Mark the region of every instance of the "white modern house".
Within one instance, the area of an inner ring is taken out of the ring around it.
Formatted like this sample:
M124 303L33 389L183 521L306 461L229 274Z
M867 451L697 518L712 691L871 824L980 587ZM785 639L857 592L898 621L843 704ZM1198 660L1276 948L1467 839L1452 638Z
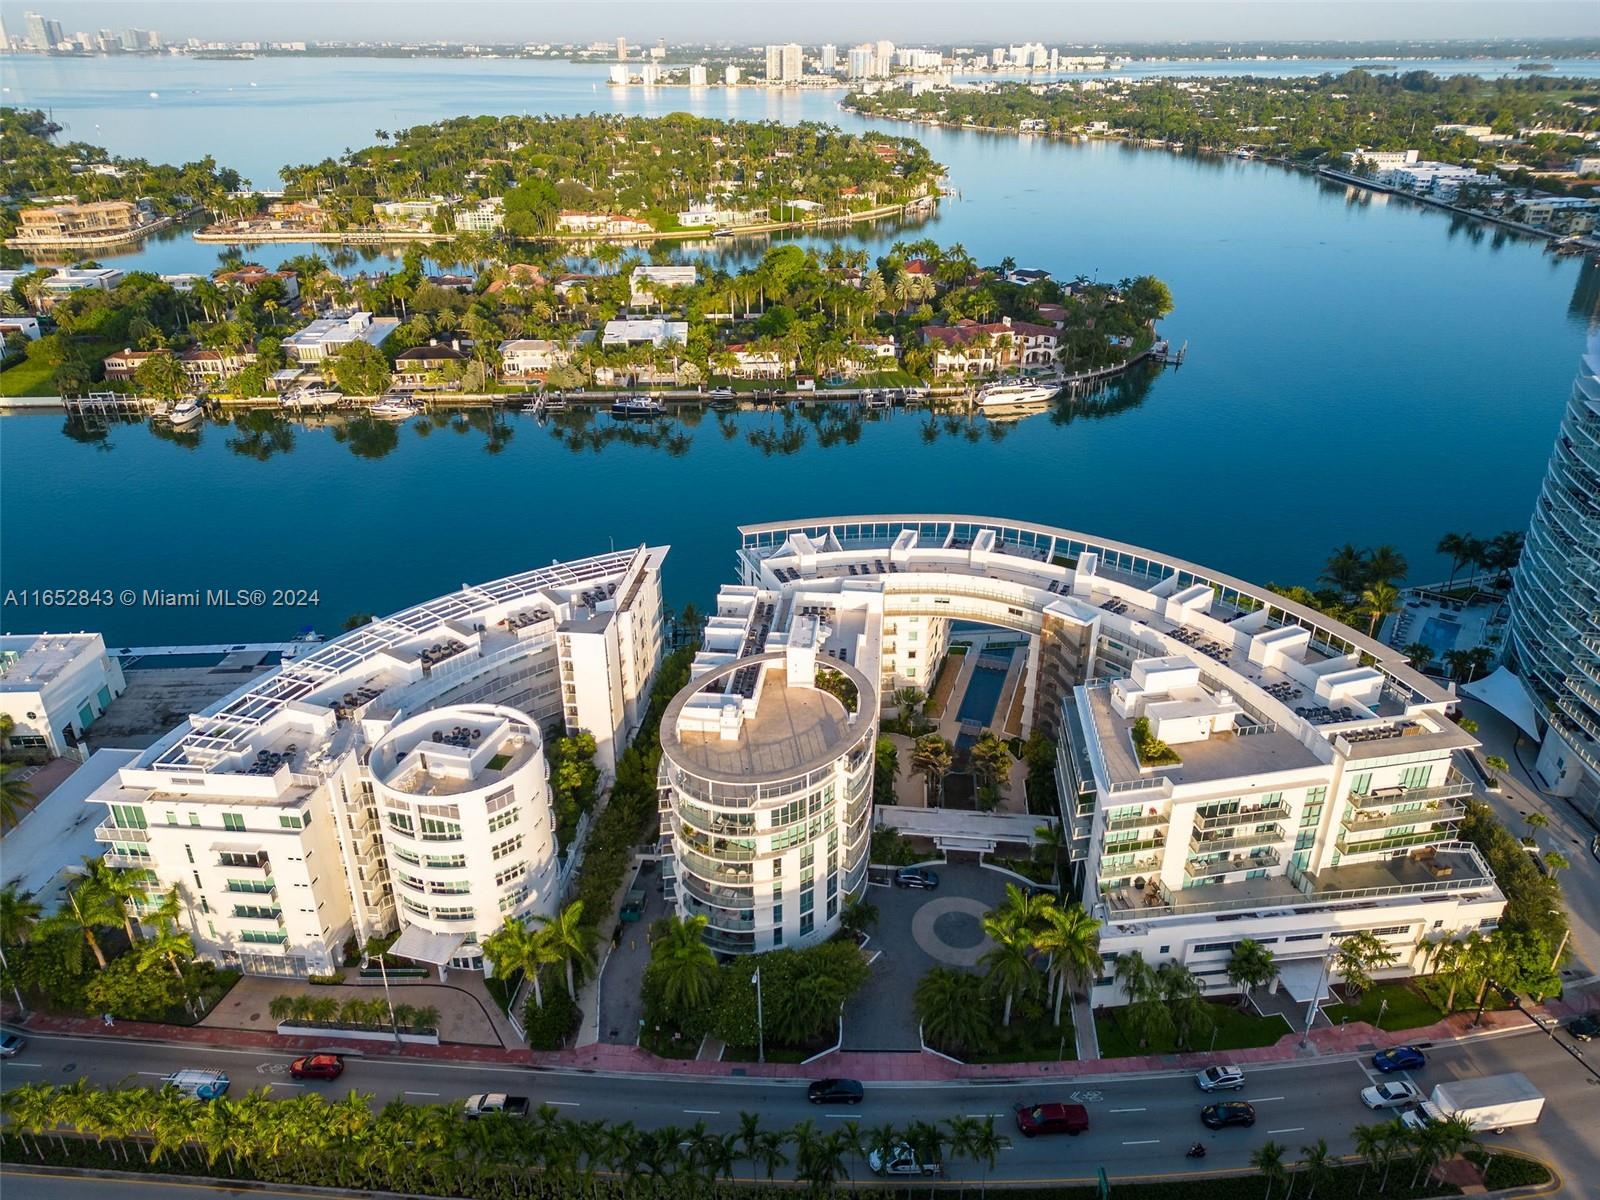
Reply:
M546 339L512 339L501 342L498 348L501 359L501 378L510 381L524 380L541 376L553 368L567 363L571 358L571 348L559 342Z
M113 865L151 871L151 893L178 887L189 932L202 956L256 973L301 976L339 966L345 940L401 931L398 953L445 968L483 969L479 941L509 914L547 913L558 904L574 862L573 848L556 846L544 759L545 737L582 729L594 734L603 779L641 724L662 645L660 571L667 549L642 546L472 585L349 631L253 681L159 739L88 798L107 813L96 834Z
M775 946L780 904L785 938L803 887L788 863L769 873L781 821L768 816L768 781L798 776L793 760L762 758L762 712L787 714L807 675L792 665L799 646L882 700L903 684L929 688L956 621L996 627L1021 642L1020 667L990 726L1007 737L1042 731L1054 738L1071 890L1099 920L1107 969L1092 991L1094 1004L1118 1002L1109 964L1126 951L1189 963L1214 992L1229 989L1223 970L1234 941L1251 936L1276 952L1282 986L1303 999L1325 988L1330 954L1344 936L1370 930L1398 952L1391 974L1412 971L1425 941L1494 926L1505 901L1480 853L1455 835L1473 788L1456 763L1475 741L1448 716L1455 696L1412 668L1398 651L1260 586L1149 550L1039 523L947 514L880 514L742 526L738 582L724 587L707 625L693 685L663 725L663 842L679 912L711 915L713 944L726 952ZM968 858L1031 845L1037 817L885 807L876 820L931 841L936 852ZM783 752L809 747L808 778L849 736L810 730L824 716L813 705Z
M661 303L665 294L677 288L692 286L697 282L697 268L693 265L665 265L643 264L635 267L630 276L630 302L635 305L650 303Z
M688 324L684 321L675 321L662 318L626 318L607 321L601 333L601 346L626 346L647 345L660 349L673 345L686 345L688 336Z
M64 756L82 743L84 733L126 687L120 663L108 654L103 638L99 633L0 635L0 712L13 721L6 748L54 757Z
M335 356L347 346L359 340L378 347L398 328L399 320L393 317L376 317L366 311L336 311L324 317L317 318L281 341L283 350L301 364L307 366L315 365Z

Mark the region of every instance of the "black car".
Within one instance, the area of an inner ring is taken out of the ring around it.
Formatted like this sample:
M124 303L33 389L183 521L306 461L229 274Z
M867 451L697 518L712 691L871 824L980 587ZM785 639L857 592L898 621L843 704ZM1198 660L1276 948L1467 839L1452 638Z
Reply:
M1255 1110L1250 1103L1242 1101L1228 1101L1205 1106L1201 1112L1202 1121L1209 1128L1214 1130L1236 1125L1249 1127L1254 1125L1256 1120Z
M898 871L895 877L895 883L897 887L905 888L933 890L939 886L939 876L934 872L924 868L905 868Z
M1576 1018L1566 1026L1566 1032L1575 1039L1586 1042L1600 1036L1600 1015L1590 1014Z
M808 1086L808 1101L814 1104L860 1104L864 1095L863 1085L857 1080L838 1078L817 1080Z

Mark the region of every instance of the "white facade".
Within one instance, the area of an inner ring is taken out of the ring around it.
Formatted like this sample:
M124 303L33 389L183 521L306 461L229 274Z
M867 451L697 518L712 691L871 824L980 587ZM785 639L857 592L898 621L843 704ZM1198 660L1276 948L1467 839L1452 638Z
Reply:
M423 961L480 967L476 942L511 912L550 911L566 881L553 862L554 847L540 730L588 730L597 740L596 764L605 779L641 723L662 645L660 571L666 549L639 547L470 586L347 632L245 686L164 736L89 798L109 813L97 833L113 865L151 870L158 890L178 886L199 953L256 973L302 975L337 967L346 937L368 938L401 927L405 951Z
M696 64L689 66L688 75L688 82L691 87L705 87L707 83L707 71L705 65Z
M542 374L571 360L571 349L559 342L545 339L511 339L501 342L498 348L501 358L501 373L503 379L514 380Z
M0 711L14 722L8 745L20 751L40 752L59 758L82 741L84 732L127 687L119 662L108 654L101 634L81 633L0 636Z
M671 345L682 345L687 343L688 326L686 322L669 320L662 318L630 318L605 322L600 342L604 346L648 345L659 349Z
M664 293L676 288L692 286L697 282L697 268L693 265L647 265L636 266L630 274L630 299L632 304L661 303Z
M495 232L503 228L504 218L503 197L490 197L479 201L474 207L458 210L454 215L454 226L458 232Z
M1103 922L1102 951L1110 957L1137 948L1153 963L1173 958L1193 964L1214 992L1228 990L1221 968L1233 941L1252 936L1275 950L1290 992L1315 989L1328 952L1345 933L1369 929L1401 951L1395 972L1410 971L1422 941L1494 925L1505 902L1481 856L1454 833L1473 789L1454 764L1476 742L1445 715L1455 697L1412 668L1397 651L1271 591L1152 551L1052 526L971 516L892 514L770 523L741 528L740 586L724 588L706 632L705 653L742 657L788 643L813 619L828 628L823 647L877 682L880 697L909 682L927 690L955 620L995 626L1024 636L1023 666L991 725L1010 737L1041 729L1058 740L1058 771L1074 890ZM988 852L1020 837L1004 815L959 812L925 832L940 849ZM1147 766L1134 749L1135 724L1144 719L1177 761ZM1095 1004L1117 1001L1109 967L1093 991ZM899 824L899 810L886 807L877 820Z
M315 319L283 340L282 349L302 365L314 365L332 357L357 340L365 341L374 346L380 346L399 325L398 319L391 317L374 317L370 312L339 312Z

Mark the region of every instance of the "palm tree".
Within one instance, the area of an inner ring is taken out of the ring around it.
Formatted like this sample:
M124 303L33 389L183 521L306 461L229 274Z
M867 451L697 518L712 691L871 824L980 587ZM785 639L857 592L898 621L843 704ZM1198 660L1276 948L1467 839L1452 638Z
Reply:
M80 934L92 952L100 969L105 970L109 963L96 937L96 929L116 926L124 916L110 896L101 890L81 882L66 893L68 904L41 924L41 933L47 925L52 930L60 928Z
M1241 990L1240 1008L1248 1007L1252 992L1257 988L1269 985L1277 973L1274 952L1253 939L1245 938L1235 945L1226 969L1227 978Z
M24 764L13 762L0 762L0 828L13 827L32 807L35 801L34 794L29 784L17 774Z
M708 923L706 915L696 915L685 920L669 916L662 932L652 943L650 957L652 971L659 977L663 1003L671 1013L682 1015L703 1008L711 1002L718 976L718 968L714 954L704 941L704 931Z
M552 949L564 967L569 997L576 1001L576 979L579 973L592 967L593 957L589 947L593 931L582 924L583 901L577 900L565 907L553 918L540 918Z
M1365 583L1385 583L1395 586L1407 576L1408 564L1404 556L1392 545L1384 544L1367 551Z
M1434 649L1426 643L1418 641L1408 644L1402 648L1402 652L1412 667L1420 671L1425 669L1434 661Z
M1165 1034L1173 1029L1172 1015L1162 1002L1160 981L1156 969L1147 962L1138 950L1118 955L1114 970L1114 978L1128 998L1127 1017L1139 1040L1139 1047L1143 1048L1158 1035Z
M1453 582L1457 572L1470 556L1471 542L1468 535L1451 532L1442 536L1436 546L1436 552L1450 557L1453 562L1447 587L1453 587Z
M1314 1143L1302 1146L1301 1151L1302 1156L1301 1164L1307 1175L1307 1189L1306 1200L1314 1200L1316 1188L1327 1178L1333 1165L1326 1139L1320 1138Z
M1274 1184L1285 1179L1288 1175L1283 1162L1284 1146L1270 1139L1250 1154L1249 1163L1268 1181L1264 1200L1270 1200Z
M989 1007L984 1001L982 980L972 973L936 965L919 980L914 993L914 1005L924 1041L956 1055L985 1046L990 1043L992 1030Z
M1353 1131L1353 1140L1356 1152L1364 1161L1358 1192L1358 1196L1363 1192L1368 1175L1372 1168L1381 1162L1386 1151L1388 1133L1383 1125L1357 1125Z
M995 1131L993 1113L982 1118L958 1117L948 1121L950 1147L953 1155L968 1158L980 1167L980 1195L986 1194L987 1175L997 1165L998 1153L1010 1146L1010 1138Z
M1375 636L1378 628L1384 618L1397 610L1400 605L1400 593L1392 584L1380 581L1372 584L1361 592L1360 601L1362 608L1370 613L1369 636Z
M1350 543L1346 543L1330 555L1318 580L1331 584L1344 595L1356 594L1367 575L1367 560L1365 554Z
M1012 913L1003 909L986 914L982 921L983 932L995 943L979 960L987 970L986 981L990 987L1005 996L1002 1025L1009 1027L1014 1001L1018 994L1027 995L1038 982L1033 960L1033 938L1031 929Z
M1054 986L1053 1023L1060 1027L1063 1002L1069 989L1075 990L1094 977L1100 967L1099 932L1102 922L1092 917L1080 904L1074 903L1064 908L1053 905L1043 912L1044 925L1034 935L1033 945L1036 950L1047 955Z
M545 930L532 930L521 919L507 919L501 928L484 940L482 949L490 961L497 976L508 977L520 970L531 979L536 1007L543 1009L541 975L543 967L560 961Z
M31 892L20 892L18 883L12 882L0 889L0 946L13 946L26 944L39 921L43 907L34 899Z
M1214 1009L1204 1000L1202 980L1189 966L1176 960L1168 960L1160 965L1156 970L1157 983L1165 1009L1170 1015L1179 1050L1188 1049L1193 1035L1202 1035L1210 1030L1215 1022Z
M929 733L917 739L912 748L911 767L913 772L924 776L933 794L934 807L942 796L942 786L944 778L953 765L953 748L944 738L936 733Z

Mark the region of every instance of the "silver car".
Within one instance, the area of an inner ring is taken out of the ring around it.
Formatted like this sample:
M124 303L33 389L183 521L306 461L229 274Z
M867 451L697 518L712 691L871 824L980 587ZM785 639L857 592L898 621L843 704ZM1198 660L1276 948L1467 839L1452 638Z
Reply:
M1245 1080L1242 1071L1234 1065L1220 1065L1206 1068L1197 1074L1195 1078L1198 1087L1204 1092L1213 1092L1243 1089Z
M1360 1094L1363 1102L1369 1109L1377 1110L1402 1108L1419 1103L1425 1098L1423 1092L1414 1084L1408 1081L1388 1081L1363 1089Z

